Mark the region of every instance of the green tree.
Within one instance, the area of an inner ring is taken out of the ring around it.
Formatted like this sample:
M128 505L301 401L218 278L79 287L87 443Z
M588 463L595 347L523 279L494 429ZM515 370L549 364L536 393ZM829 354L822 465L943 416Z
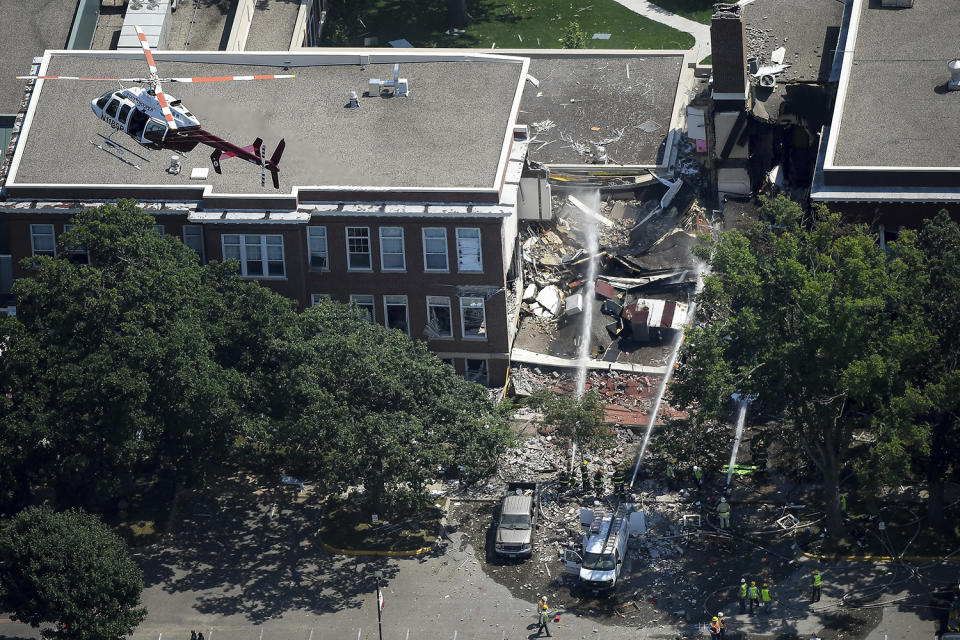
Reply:
M64 503L97 505L131 489L137 469L165 470L185 479L202 468L194 459L228 449L242 423L238 398L244 395L244 379L233 370L220 365L211 335L226 334L224 326L244 324L228 316L214 316L209 310L236 278L226 268L200 266L194 253L175 238L159 236L154 230L154 220L127 201L78 214L75 227L61 236L61 247L84 247L89 253L89 265L73 264L62 250L57 258L43 257L27 259L34 276L17 280L18 315L1 321L8 342L0 358L0 387L5 391L0 407L4 446L12 447L2 474L16 482L4 498L24 498L31 485L50 483ZM248 331L230 336L231 342L250 342Z
M578 22L572 20L564 29L561 40L561 47L567 49L581 49L586 48L587 42L587 38L586 34Z
M926 480L929 494L928 515L936 526L943 522L946 483L960 471L956 461L960 455L960 296L960 227L943 211L935 218L926 220L920 232L905 231L891 249L892 263L898 274L897 314L900 329L890 338L888 356L898 362L900 371L888 402L876 419L876 439L869 459L859 467L860 477L870 486L898 484L905 475L917 473Z
M94 516L75 510L55 512L45 507L31 507L19 513L0 530L0 608L12 613L12 617L35 628L45 625L53 625L40 631L43 638L71 640L118 640L131 634L146 616L146 609L140 606L143 579L140 570L129 557L124 542Z
M576 395L559 393L550 389L543 388L534 392L530 399L530 405L542 412L544 424L555 427L558 434L576 446L581 458L584 447L596 448L606 445L614 438L611 426L605 422L604 406L597 391L586 391L580 399Z
M725 232L701 251L710 257L711 274L707 276L698 311L699 328L690 331L684 354L685 364L673 386L675 398L688 403L699 421L723 420L733 391L758 395L757 407L781 415L804 453L822 476L828 525L840 530L839 485L841 468L848 460L854 431L871 427L871 414L886 398L897 367L884 353L894 322L889 305L892 283L886 255L864 227L845 227L838 216L818 207L806 223L798 205L780 196L763 204L764 221L748 232Z
M364 485L366 501L376 508L425 499L425 485L439 468L465 467L466 482L488 474L511 439L504 409L494 405L484 387L466 381L428 351L423 341L412 341L400 332L369 322L358 308L324 300L299 316L301 341L278 345L277 359L283 371L269 385L288 407L269 448L282 454L280 462L289 468L307 469L328 486Z

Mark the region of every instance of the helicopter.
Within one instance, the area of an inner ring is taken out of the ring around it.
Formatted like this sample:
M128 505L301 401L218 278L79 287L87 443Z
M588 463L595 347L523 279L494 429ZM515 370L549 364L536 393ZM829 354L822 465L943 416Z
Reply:
M285 140L281 139L271 157L267 160L261 137L257 138L251 146L240 147L202 128L199 120L176 97L164 93L161 83L196 83L295 78L295 74L198 77L160 77L152 52L144 32L136 25L136 30L150 75L145 78L116 78L33 75L17 76L17 79L44 80L117 81L120 87L107 92L90 102L95 115L114 130L107 136L102 136L108 146L119 149L121 145L111 139L116 133L123 132L149 150L166 149L184 154L203 144L213 148L211 159L214 169L218 174L222 173L220 159L238 157L261 167L262 174L269 170L275 188L279 188L279 164L285 145ZM124 87L122 83L138 83L146 86L138 87Z

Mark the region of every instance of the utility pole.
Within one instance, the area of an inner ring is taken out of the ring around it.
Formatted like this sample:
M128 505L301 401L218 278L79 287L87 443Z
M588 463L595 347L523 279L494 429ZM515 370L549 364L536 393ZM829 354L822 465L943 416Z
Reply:
M383 574L381 570L377 570L375 573L377 584L377 604L378 624L379 640L383 640L382 633L382 624L381 611L383 603L380 586L380 581Z

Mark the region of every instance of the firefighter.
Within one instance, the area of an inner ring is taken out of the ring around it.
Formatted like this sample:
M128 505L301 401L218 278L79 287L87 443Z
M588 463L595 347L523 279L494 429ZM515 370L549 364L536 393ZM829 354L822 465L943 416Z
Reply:
M604 475L603 471L602 466L598 464L594 472L594 488L597 495L599 496L603 495L605 486L604 479Z
M763 438L758 438L751 441L751 452L753 464L757 467L757 473L761 473L765 471L767 466L767 446Z
M588 461L584 459L581 463L580 473L581 472L582 487L585 492L589 492L591 489L589 474Z
M717 510L720 522L720 529L728 529L730 525L730 506L725 497L721 497Z
M667 463L665 475L668 488L672 490L675 488L675 467L676 461L673 459L669 459Z
M614 493L619 496L625 495L625 487L627 472L626 468L620 467L615 472L613 479Z

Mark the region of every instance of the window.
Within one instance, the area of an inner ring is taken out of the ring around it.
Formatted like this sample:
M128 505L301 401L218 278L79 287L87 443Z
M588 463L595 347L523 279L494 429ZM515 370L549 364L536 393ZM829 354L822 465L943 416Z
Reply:
M482 259L480 241L480 230L477 228L456 228L457 245L458 267L459 271L474 272L482 271Z
M113 95L114 91L109 91L101 96L96 103L99 109L103 109L106 105L108 101Z
M489 381L488 368L488 364L487 360L475 359L465 359L465 377L468 381L477 382L483 385L488 385Z
M130 104L124 104L120 109L118 119L119 123L126 123L130 111L132 107Z
M348 269L353 270L370 270L372 266L370 251L370 232L368 227L347 227L346 232L348 255Z
M34 255L39 255L56 256L54 228L52 224L30 224L32 253Z
M316 226L307 227L308 248L309 256L309 265L311 270L328 270L329 266L328 259L328 247L326 231L326 227Z
M321 293L315 293L311 295L311 306L314 306L318 304L323 300L330 300L330 295Z
M13 280L13 263L11 255L0 255L0 295L8 295L11 293Z
M442 228L423 228L424 257L425 271L449 271L447 248L446 229Z
M68 257L69 261L75 264L89 264L89 253L83 246L78 245L74 246L66 246L65 249L69 255ZM70 224L66 224L64 227L64 232L69 231L76 225Z
M205 251L203 239L203 227L200 225L183 225L183 243L198 254L201 265L205 260Z
M486 339L486 335L484 298L480 297L464 297L460 299L460 305L462 328L462 334L464 338Z
M384 271L401 271L405 269L404 236L402 227L380 227L381 266Z
M386 326L389 328L397 329L409 335L409 324L408 317L407 296L384 296L385 314Z
M249 235L223 234L222 239L224 260L235 259L241 262L241 274L246 277L283 277L285 273L284 260L283 239L281 235Z
M154 230L159 236L163 237L165 234L165 230L164 225L153 225Z
M118 99L114 98L108 105L105 111L105 113L108 117L115 118L120 103Z
M424 332L427 337L432 339L441 338L452 338L452 316L451 312L450 299L447 297L427 296L427 322L425 326Z
M375 322L375 314L374 295L364 295L356 294L354 295L350 295L350 301L358 307L362 311L366 313L367 319L371 322Z

